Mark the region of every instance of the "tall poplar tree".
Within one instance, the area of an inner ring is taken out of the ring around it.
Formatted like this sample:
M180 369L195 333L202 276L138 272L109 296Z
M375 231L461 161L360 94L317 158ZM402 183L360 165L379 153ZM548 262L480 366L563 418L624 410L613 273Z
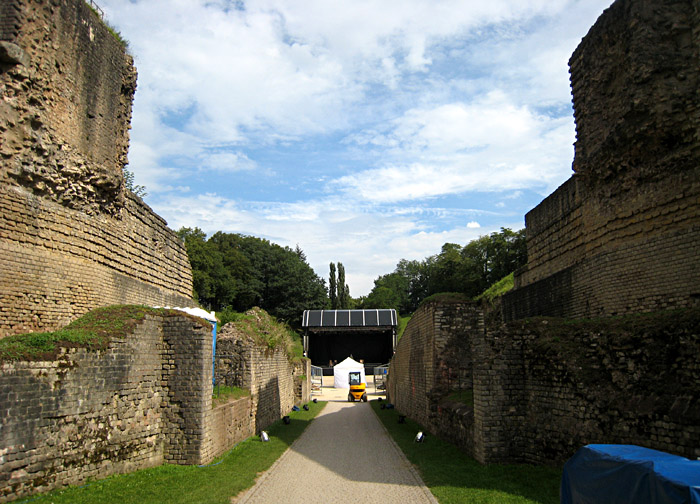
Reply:
M338 309L338 303L336 274L336 266L332 261L330 264L329 289L329 294L331 309Z
M345 270L343 265L339 262L337 267L338 269L337 292L338 306L339 309L348 309L350 301L349 296L349 288L345 282Z

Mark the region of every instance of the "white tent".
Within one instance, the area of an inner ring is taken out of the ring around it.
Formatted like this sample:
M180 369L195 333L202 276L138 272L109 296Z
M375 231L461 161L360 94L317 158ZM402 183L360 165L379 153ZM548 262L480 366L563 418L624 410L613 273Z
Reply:
M357 371L361 372L361 379L362 383L366 383L366 380L364 368L364 364L358 362L349 357L334 366L334 388L340 388L349 389L349 373L352 371Z

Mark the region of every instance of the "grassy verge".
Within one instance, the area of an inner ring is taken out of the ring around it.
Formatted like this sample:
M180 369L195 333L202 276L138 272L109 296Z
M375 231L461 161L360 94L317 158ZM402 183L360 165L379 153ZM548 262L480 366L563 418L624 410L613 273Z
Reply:
M123 336L132 330L149 313L156 314L173 313L166 310L150 308L144 306L130 305L119 305L95 309L58 331L45 333L32 333L9 336L0 340L0 362L22 360L53 360L58 355L60 348L81 347L87 347L93 349L103 349L107 347L111 338Z
M400 340L405 330L408 323L412 317L412 313L411 315L405 316L399 316L397 337L397 341Z
M212 397L212 409L218 406L250 395L250 391L239 387L223 386L215 385Z
M537 504L559 503L559 485L561 470L557 469L524 465L493 465L483 466L450 444L428 435L425 443L415 443L414 439L417 432L423 428L408 419L403 425L398 423L398 412L394 409L380 409L381 402L371 401L372 407L391 435L410 461L417 468L426 484L440 503L502 504L507 503Z
M286 425L279 421L269 427L270 442L264 443L256 436L241 443L206 467L190 466L164 465L154 468L111 477L90 483L82 487L73 487L27 498L21 502L64 504L97 504L176 503L228 504L233 496L253 485L258 474L268 469L303 431L324 406L325 402L309 403L309 411L290 412L290 424Z

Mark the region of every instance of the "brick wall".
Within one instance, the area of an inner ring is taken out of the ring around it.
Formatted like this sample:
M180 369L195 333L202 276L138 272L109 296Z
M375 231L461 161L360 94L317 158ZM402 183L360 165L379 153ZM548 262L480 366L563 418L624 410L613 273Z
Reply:
M252 407L251 397L246 397L221 405L211 409L206 419L207 429L202 452L202 459L208 462L227 451L240 442L254 435L255 431L254 426L255 422L254 411Z
M236 331L233 324L227 324L221 328L217 337L217 359L216 366L217 384L240 387L251 391L251 407L254 420L254 431L259 432L288 413L294 405L310 401L310 364L308 360L298 363L291 362L285 350L281 348L271 349L255 342L249 337Z
M127 198L122 220L110 216L92 217L35 196L18 187L0 187L0 306L0 336L26 332L55 330L95 307L113 304L144 304L154 306L179 306L191 304L191 270L183 244L164 222L136 197Z
M175 463L199 463L208 461L201 441L206 437L207 420L211 410L211 368L205 365L211 362L211 326L184 315L149 314L129 335L113 339L106 350L95 350L68 348L54 361L2 363L0 376L0 502L70 484L78 484L86 480L157 465L166 460Z
M574 169L576 174L526 216L528 265L516 273L515 289L504 298L504 315L508 320L537 315L575 317L604 316L697 305L700 294L700 256L695 252L700 239L700 140L697 135L700 124L697 90L700 83L700 67L689 63L700 58L700 8L690 0L618 0L602 15L578 47L570 61L577 135Z
M471 332L483 331L483 317L479 309L471 303L442 303L432 300L420 306L408 324L390 364L387 392L390 400L401 411L434 433L457 443L468 451L472 449L472 426L473 416L469 410L445 400L450 391L472 389L472 362Z
M0 6L0 41L14 42L19 34L20 20L21 11L20 10L20 0L4 0Z
M0 132L0 262L0 338L9 334L56 329L97 306L121 303L160 305L190 305L192 286L191 270L184 246L161 218L124 188L122 170L127 161L131 108L136 85L136 73L130 56L83 0L12 0L0 4L0 36L21 52L23 63L0 61Z
M552 318L528 319L495 326L485 331L477 308L470 305L445 306L426 304L417 311L407 327L391 364L387 389L390 399L399 410L433 433L456 444L481 463L522 462L537 464L561 464L581 446L590 443L636 444L693 458L700 457L700 364L696 356L700 346L700 308L661 312L608 319L573 321ZM448 402L444 377L445 363L460 361L471 368L474 406ZM440 342L459 340L459 345L445 345L437 352Z
M697 380L700 370L697 355L700 344L700 309L631 316L621 319L571 322L554 319L533 319L514 322L490 332L476 341L475 353L479 358L474 370L475 428L481 437L477 459L486 462L516 461L539 464L559 464L572 456L579 447L591 443L636 444L694 459L700 456L700 385Z

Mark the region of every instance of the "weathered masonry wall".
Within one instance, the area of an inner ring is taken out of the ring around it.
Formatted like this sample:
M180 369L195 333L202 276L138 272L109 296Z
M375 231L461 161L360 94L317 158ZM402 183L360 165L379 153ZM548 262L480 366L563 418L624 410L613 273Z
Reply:
M124 187L122 170L127 161L128 132L137 76L130 56L83 0L6 0L0 7L0 136L0 337L15 333L55 330L94 307L119 303L158 305L189 305L192 291L191 270L184 246L161 218Z
M483 432L483 452L476 458L490 462L519 461L538 464L562 463L581 446L591 443L635 444L684 456L693 459L700 457L700 366L697 356L700 346L700 308L681 311L629 316L621 319L571 322L545 318L514 322L475 340L475 355L479 356L474 372L475 427Z
M700 301L700 258L696 249L700 242L700 111L698 93L700 86L700 59L700 6L691 0L618 0L600 17L570 59L577 137L573 167L576 174L526 216L529 264L516 274L516 288L504 298L504 316L509 320L539 315L571 317L595 317L694 306Z
M700 312L698 308L591 321L569 321L551 318L531 319L514 322L485 331L475 306L431 304L420 308L409 323L398 347L389 372L388 393L398 410L421 424L431 432L456 444L481 463L520 462L539 464L559 464L571 457L580 446L591 443L636 444L693 458L700 457L700 376ZM459 362L472 370L473 405L458 404L445 400L449 389L458 390L459 386L444 386L448 372L443 363ZM444 346L436 353L439 344L451 340L458 343Z
M309 402L310 361L306 360L297 364L290 362L286 352L282 349L271 349L258 345L248 337L235 331L232 325L227 324L221 328L217 338L216 380L218 384L243 388L251 391L251 411L254 431L259 432L278 420L289 412L296 403Z
M211 364L212 348L211 327L205 322L172 311L149 315L130 333L119 339L113 339L106 350L66 349L57 360L48 362L12 362L2 364L0 377L0 503L29 494L83 481L161 464L165 461L190 464L207 462L223 448L212 449L211 440L225 437L216 429L225 429L216 420L217 415L237 416L235 412L211 410ZM250 408L242 403L241 408L247 413ZM231 404L228 409L238 408L238 404Z
M191 306L191 271L184 246L159 217L134 196L127 197L122 220L105 215L88 216L33 195L23 188L11 186L0 188L0 325L0 336L16 333L53 330L64 325L95 307L113 304L144 304L154 306Z
M474 333L483 332L483 317L476 305L461 303L441 303L432 301L424 304L414 314L401 339L390 365L387 392L390 400L401 411L427 428L434 434L443 436L471 453L473 449L473 415L472 410L445 400L450 391L473 389L472 373L473 361L471 338Z

